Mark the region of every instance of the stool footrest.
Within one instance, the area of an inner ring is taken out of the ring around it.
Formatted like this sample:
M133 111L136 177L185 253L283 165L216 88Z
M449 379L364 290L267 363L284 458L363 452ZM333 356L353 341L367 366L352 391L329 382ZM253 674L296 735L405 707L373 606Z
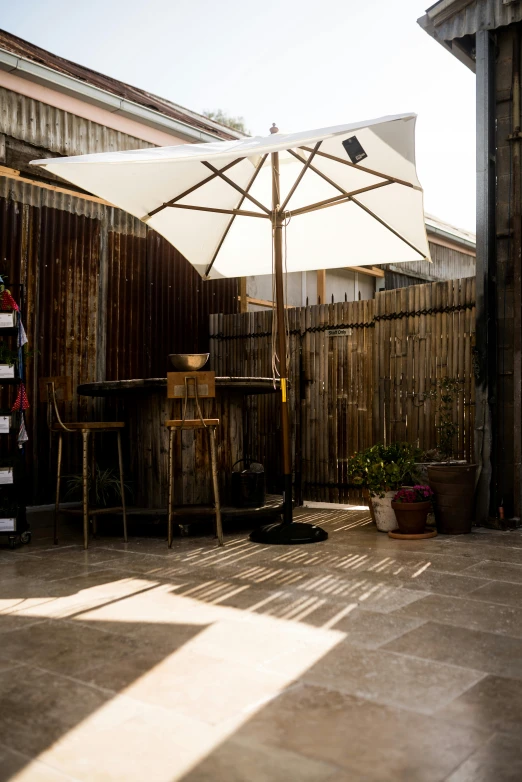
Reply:
M219 426L219 419L204 419L204 425L200 419L185 419L185 422L181 419L176 419L172 420L167 420L164 425L168 428L201 428L205 425L206 426Z
M188 505L177 505L172 508L173 515L215 515L217 509L212 505L198 505L190 504Z
M114 506L116 507L104 508L88 508L88 516L101 515L115 513L122 513L124 509L122 506ZM83 508L64 508L60 507L59 510L60 513L66 513L70 514L83 515Z

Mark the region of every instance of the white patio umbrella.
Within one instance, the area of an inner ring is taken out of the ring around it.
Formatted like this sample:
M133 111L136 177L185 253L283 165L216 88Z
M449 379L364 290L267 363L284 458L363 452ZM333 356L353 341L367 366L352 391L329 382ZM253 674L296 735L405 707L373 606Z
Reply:
M423 213L423 194L415 171L415 114L407 114L299 133L281 134L273 126L271 136L31 161L36 165L100 197L140 218L174 245L205 279L271 274L275 275L277 337L280 379L284 493L283 522L253 533L253 540L281 543L313 542L327 537L321 528L292 521L291 451L289 433L283 271L289 272L425 260L430 258Z

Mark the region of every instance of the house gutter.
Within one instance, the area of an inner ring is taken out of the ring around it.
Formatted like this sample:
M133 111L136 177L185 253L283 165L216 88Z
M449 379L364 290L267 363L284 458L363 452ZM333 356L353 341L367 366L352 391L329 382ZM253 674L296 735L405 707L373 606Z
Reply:
M37 83L61 93L80 99L110 112L174 135L188 142L212 142L218 140L223 140L222 136L194 128L189 124L169 117L161 113L69 76L0 48L0 69L30 81ZM243 138L244 134L226 128L227 133L236 138ZM210 126L220 130L225 129L211 120L205 120Z

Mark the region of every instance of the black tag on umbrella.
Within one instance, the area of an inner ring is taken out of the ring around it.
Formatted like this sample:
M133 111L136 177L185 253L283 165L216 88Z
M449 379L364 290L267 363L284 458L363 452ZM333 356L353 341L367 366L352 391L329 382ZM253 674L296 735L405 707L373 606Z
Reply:
M360 162L366 158L367 154L361 145L356 136L353 136L343 141L342 144L350 159L352 163L356 164Z

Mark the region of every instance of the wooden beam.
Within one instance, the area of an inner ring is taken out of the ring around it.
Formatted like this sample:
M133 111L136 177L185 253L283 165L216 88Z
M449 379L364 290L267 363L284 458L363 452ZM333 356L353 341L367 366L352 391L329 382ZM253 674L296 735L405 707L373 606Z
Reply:
M346 270L379 278L384 278L385 274L384 270L378 268L374 266L363 267L359 266L351 266L346 268Z
M246 296L246 304L254 304L252 305L274 308L275 305L273 301L256 298L254 297ZM290 309L295 308L294 305L285 304L285 309ZM242 304L242 297L241 294L238 298Z
M113 204L101 198L64 187L50 184L21 175L19 170L14 169L0 165L0 176L29 184L40 188L62 193L85 200L116 208Z
M322 270L317 270L317 304L326 304L326 270Z
M239 297L240 305L240 313L248 312L247 282L247 280L245 277L241 277L239 281L239 287L240 293Z

